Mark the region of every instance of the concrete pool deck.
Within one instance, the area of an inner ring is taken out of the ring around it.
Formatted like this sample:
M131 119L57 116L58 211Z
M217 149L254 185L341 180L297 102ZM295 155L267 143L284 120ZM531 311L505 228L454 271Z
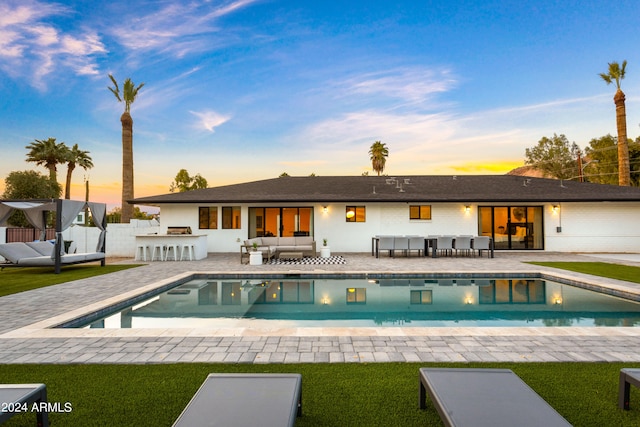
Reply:
M499 251L494 259L466 257L440 258L375 258L368 254L343 254L347 264L331 265L240 265L238 254L212 254L202 261L156 262L140 267L89 279L75 281L0 298L0 363L141 363L204 362L239 363L310 363L474 361L594 361L640 362L640 327L604 327L406 328L295 328L271 330L241 329L149 329L145 330L53 329L45 328L73 312L78 313L122 297L186 272L251 273L469 273L477 272L508 273L546 272L571 280L581 281L640 295L640 284L607 279L531 265L527 261L599 261L640 266L640 254L575 254L535 252L504 253ZM133 259L120 262L133 263Z

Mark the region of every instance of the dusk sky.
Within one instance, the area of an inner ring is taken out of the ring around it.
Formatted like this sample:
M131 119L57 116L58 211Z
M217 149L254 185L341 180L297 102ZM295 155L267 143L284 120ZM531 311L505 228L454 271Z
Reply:
M72 198L83 199L85 176L90 180L91 199L119 206L121 187L121 114L124 108L107 89L111 72L121 84L128 77L145 85L130 111L134 121L135 197L168 193L170 184L180 168L203 175L211 186L289 175L359 175L372 169L367 150L377 139L387 144L390 152L385 173L394 176L425 174L503 174L523 164L525 149L534 146L541 137L562 134L584 148L592 138L615 133L614 85L607 86L598 75L613 61L628 60L627 75L621 86L627 96L628 136L634 139L640 134L640 37L639 33L640 1L624 1L395 1L163 0L66 1L0 0L0 194L4 189L4 179L13 170L47 170L25 161L29 142L50 137L89 151L95 165L90 171L75 170ZM58 181L63 183L66 167L58 167Z

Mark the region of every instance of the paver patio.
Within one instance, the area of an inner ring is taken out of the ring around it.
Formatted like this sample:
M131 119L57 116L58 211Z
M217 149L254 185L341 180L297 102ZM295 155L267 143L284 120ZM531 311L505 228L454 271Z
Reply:
M53 330L29 326L67 313L186 272L236 273L243 272L287 273L291 272L338 273L382 273L555 272L567 278L595 283L640 295L640 285L530 265L525 261L608 261L640 266L640 256L627 254L598 256L539 252L515 253L498 252L494 259L466 257L452 258L375 258L367 254L343 254L347 261L344 265L249 266L239 264L237 254L212 254L202 261L156 262L137 268L12 295L0 298L0 363L158 363L181 362L264 363L321 363L467 361L609 361L640 362L640 328L627 327L599 328L592 327L498 328L295 328L274 331L239 329L209 330L187 329L163 330Z

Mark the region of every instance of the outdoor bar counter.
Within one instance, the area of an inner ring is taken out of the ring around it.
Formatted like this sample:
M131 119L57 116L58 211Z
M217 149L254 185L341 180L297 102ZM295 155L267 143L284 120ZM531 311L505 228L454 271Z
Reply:
M163 257L166 256L166 248L173 246L177 247L179 259L187 260L189 257L182 253L184 245L193 245L193 257L195 261L207 258L207 236L194 234L145 234L143 235L136 235L136 247L140 249L140 246L146 247L148 251L147 256L152 258L154 254L154 247L161 244L163 248ZM138 252L135 256L138 257Z

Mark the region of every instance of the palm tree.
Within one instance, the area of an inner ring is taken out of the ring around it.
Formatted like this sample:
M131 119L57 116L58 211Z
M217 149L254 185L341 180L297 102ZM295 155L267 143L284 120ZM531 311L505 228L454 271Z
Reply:
M627 61L623 60L621 67L617 62L608 63L608 73L600 73L599 76L608 84L615 82L617 89L613 99L616 106L617 140L618 150L618 162L619 166L618 179L620 186L630 186L630 176L629 153L627 137L626 119L625 95L621 89L621 81L625 76L625 72Z
M78 144L74 144L72 148L68 151L67 166L67 170L65 192L65 199L70 199L70 191L72 174L76 166L80 166L85 170L92 168L94 166L91 158L88 151L80 150L79 151Z
M372 167L375 172L376 170L378 177L384 171L386 160L389 154L389 151L385 143L381 143L380 141L377 141L372 144L369 151L370 159L372 162Z
M67 163L69 150L64 142L56 143L56 138L49 138L46 140L36 140L31 142L28 146L24 147L30 151L27 154L27 162L34 162L38 165L46 167L49 171L49 177L52 182L57 182L57 164Z
M133 153L133 121L130 114L130 106L135 100L139 91L144 86L144 82L136 87L129 77L124 82L122 94L118 85L112 74L108 75L115 87L108 87L119 102L124 102L125 106L125 110L121 117L122 129L123 162L122 173L122 200L121 223L129 223L133 215L133 206L126 201L134 198Z

